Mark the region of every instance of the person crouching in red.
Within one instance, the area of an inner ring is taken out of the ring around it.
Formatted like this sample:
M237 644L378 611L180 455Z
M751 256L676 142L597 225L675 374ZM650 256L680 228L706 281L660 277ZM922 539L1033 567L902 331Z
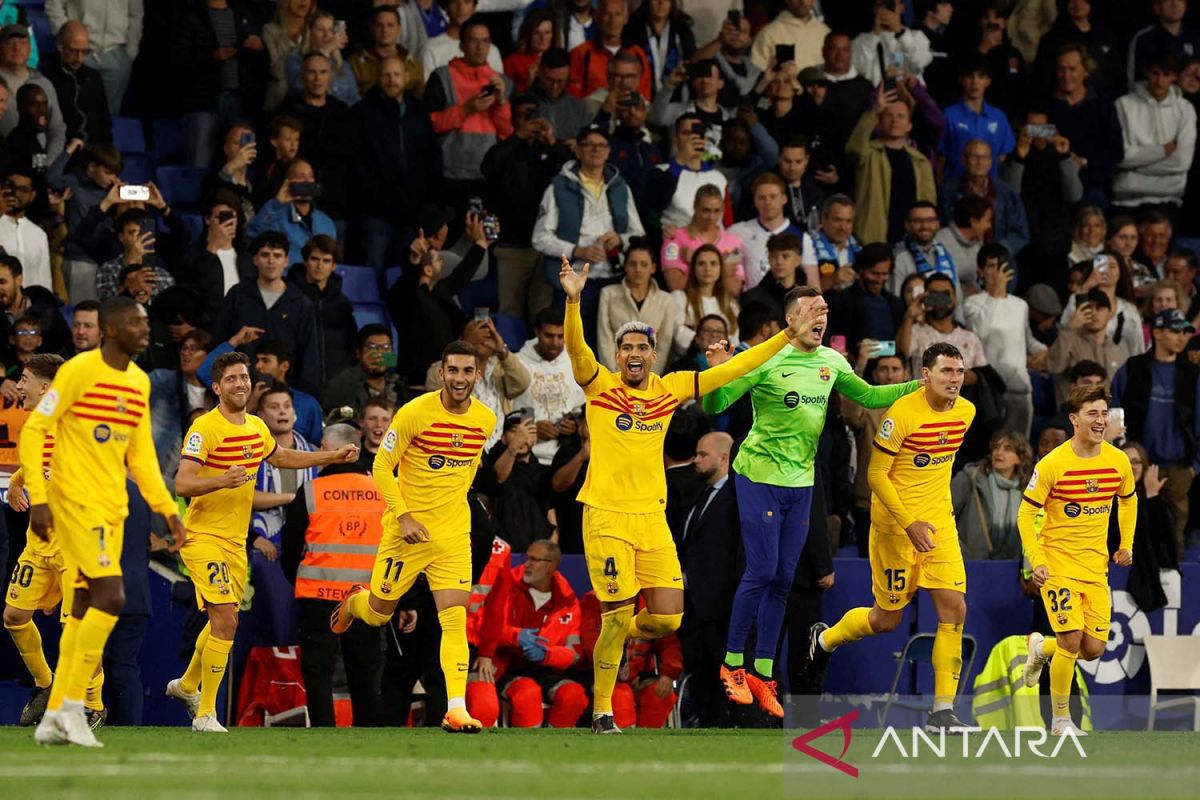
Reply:
M590 703L583 685L568 677L581 658L579 603L567 580L557 571L562 558L558 544L544 539L530 544L525 563L511 570L511 578L498 590L494 589L486 601L475 674L467 687L466 701L469 713L490 728L500 716L499 698L503 696L511 704L510 723L512 727L540 727L544 720L543 702L550 704L548 722L551 727L574 727ZM501 613L488 613L487 606L502 602Z

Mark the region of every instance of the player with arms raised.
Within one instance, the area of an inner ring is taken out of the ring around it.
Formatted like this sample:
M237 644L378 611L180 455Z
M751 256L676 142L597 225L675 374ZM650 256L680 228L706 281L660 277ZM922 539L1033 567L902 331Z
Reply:
M253 385L249 369L249 357L237 351L217 356L212 367L212 390L219 400L217 406L195 420L185 436L175 486L178 496L192 498L183 521L189 537L180 554L191 575L199 609L207 613L208 622L199 635L188 667L183 677L170 681L165 694L184 702L192 718L194 732L227 733L216 717L216 699L231 651L248 572L246 533L249 528L256 477L263 461L283 469L297 469L358 460L358 446L347 445L335 451L304 452L278 447L263 419L245 412Z
M960 350L947 343L936 343L923 352L922 367L925 389L902 397L888 411L877 432L867 478L873 494L869 551L875 605L851 609L831 628L820 622L813 626L809 644L810 668L822 677L832 651L846 643L896 629L918 588L928 590L939 621L931 660L934 672L934 705L925 725L926 731L956 733L967 727L954 716L953 705L961 670L962 632L966 614L966 573L954 519L950 487L953 462L976 412L973 405L959 395L966 374Z
M1107 575L1109 522L1114 498L1118 498L1119 547L1111 559L1119 566L1131 566L1138 505L1132 468L1127 454L1104 440L1108 424L1110 396L1104 386L1090 385L1073 388L1067 399L1068 415L1074 429L1073 437L1039 461L1025 491L1017 521L1026 556L1033 568L1032 583L1040 590L1055 638L1047 641L1040 633L1031 634L1023 681L1030 688L1038 683L1043 666L1050 660L1052 735L1087 735L1070 720L1069 696L1077 659L1093 660L1106 650L1111 614L1111 603ZM1045 521L1038 537L1033 522L1039 509L1045 508Z
M772 678L775 655L797 564L807 539L817 445L825 423L828 398L833 389L868 408L885 408L920 385L916 381L874 388L858 377L843 356L821 344L826 321L823 315L813 330L801 330L788 346L760 367L704 396L703 407L708 414L719 414L749 390L754 422L734 461L740 524L747 565L734 598L726 654L720 673L729 699L742 705L755 701L772 716L784 717ZM814 298L819 307L825 307L817 289L805 286L790 290L784 303L790 317L804 298ZM754 663L749 671L744 666L744 649L752 624L757 632Z
M383 534L374 565L370 590L356 585L331 616L331 630L340 635L357 619L378 628L387 622L420 573L425 573L432 591L442 631L440 657L447 688L448 709L441 727L451 733L478 733L483 726L466 711L465 695L469 656L465 614L471 588L470 513L467 494L482 457L483 449L496 423L495 413L471 394L479 376L477 351L467 342L455 341L445 347L439 372L444 388L416 397L395 414L373 463L373 478L388 506L383 518Z
M75 576L72 609L61 638L59 663L46 711L34 735L39 743L102 747L88 726L84 710L85 689L101 661L104 649L124 604L124 584L120 562L128 505L127 472L131 475L152 510L166 517L176 550L187 538L173 498L167 490L159 469L150 429L148 376L132 361L150 345L149 319L141 306L127 296L104 300L99 315L104 344L67 361L58 371L50 388L22 429L20 459L30 504L30 529L40 540L49 541L52 531L62 551L69 574ZM53 436L55 444L50 468L55 480L48 482L43 463L46 436Z
M564 256L559 278L566 296L565 340L574 376L587 397L586 414L591 437L592 459L578 499L584 505L583 536L585 553L593 589L602 602L602 625L593 656L595 674L593 732L605 734L620 732L613 721L612 696L626 637L649 639L664 637L679 628L683 610L682 576L675 545L666 522L663 443L671 416L681 403L697 399L766 362L803 331L812 331L825 314L821 298L804 298L792 316L789 329L705 372L677 372L661 377L650 371L656 359L654 330L642 322L625 323L616 333L616 357L619 373L602 369L584 340L579 304L589 267L577 275ZM647 606L634 618L635 602L640 591ZM711 357L727 346L721 342L709 349Z

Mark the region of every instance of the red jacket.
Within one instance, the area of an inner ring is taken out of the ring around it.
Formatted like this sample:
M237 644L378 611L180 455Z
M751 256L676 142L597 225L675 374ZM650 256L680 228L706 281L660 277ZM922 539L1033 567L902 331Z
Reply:
M581 657L580 632L580 608L578 600L562 573L555 573L549 601L539 609L535 609L529 587L523 580L525 565L512 569L501 591L493 591L485 604L484 621L478 655L493 658L499 676L510 667L519 670L543 668L564 672L574 667ZM541 663L532 664L524 659L518 642L521 630L533 627L548 643L547 655ZM490 606L500 611L496 614L485 610Z
M477 583L472 588L469 600L467 626L468 642L478 646L480 633L484 626L485 602L493 591L502 592L504 583L508 580L511 569L511 546L500 537L494 537L491 555Z
M677 681L683 673L683 660L681 643L675 633L655 640L629 639L626 643L626 652L629 683L644 675L666 675ZM581 640L584 656L590 662L601 624L601 606L593 590L589 591L581 601L582 617ZM645 607L645 600L639 596L637 606L638 611Z
M586 98L594 92L608 86L607 68L612 55L604 46L594 40L590 40L579 45L570 52L570 75L567 90L577 98ZM637 55L642 64L642 72L638 87L638 91L649 103L652 91L651 70L648 58L638 45L624 48Z

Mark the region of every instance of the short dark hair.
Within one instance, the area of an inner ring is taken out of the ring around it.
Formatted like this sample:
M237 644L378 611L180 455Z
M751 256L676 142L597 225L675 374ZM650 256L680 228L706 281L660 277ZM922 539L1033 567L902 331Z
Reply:
M23 268L20 261L17 257L6 253L0 256L0 267L6 267L14 278L22 276L23 272Z
M555 46L549 49L544 52L540 60L540 64L546 68L551 69L558 69L570 66L570 57L568 52L563 48Z
M973 220L982 218L992 207L991 203L985 198L972 194L966 194L959 198L954 206L953 221L958 227L963 228L969 227Z
M259 344L255 352L256 356L272 356L276 358L279 363L292 362L293 354L293 350L292 346L289 342L278 339L268 339Z
M213 338L212 333L200 328L194 328L182 337L181 343L191 341L194 348L206 352L210 352L212 348ZM78 305L75 313L79 311Z
M271 381L267 386L260 396L260 406L269 395L278 394L286 394L290 399L294 399L293 390L284 383L280 381Z
M857 206L854 199L848 195L843 193L836 193L826 198L822 203L820 209L820 215L825 216L831 211L834 206L845 206L853 208Z
M483 27L489 30L490 36L490 30L487 23L486 18L479 14L474 14L461 24L459 34L461 38L465 38L467 30L476 27ZM475 0L475 5L477 6L477 0Z
M1103 400L1106 404L1111 406L1111 396L1107 388L1102 385L1085 385L1072 388L1067 397L1067 409L1069 414L1077 414L1087 403Z
M212 382L219 383L223 377L225 371L232 367L240 364L246 367L248 372L250 369L250 357L244 353L237 351L231 351L216 357L213 362L211 369Z
M862 272L886 261L891 263L894 258L893 250L881 241L864 245L855 257L854 265L855 271Z
M674 131L677 135L682 130L687 123L694 122L704 122L696 112L685 112L675 119Z
M786 136L779 146L780 150L788 148L802 148L807 152L811 152L811 143L808 137L801 133L793 133Z
M821 294L817 288L805 285L795 287L788 291L784 298L784 308L785 312L802 299L808 297L819 297Z
M371 18L373 22L380 14L389 13L393 15L398 23L402 22L401 16L397 6L393 5L379 5L381 6L376 6L372 12Z
M940 272L934 272L925 276L924 283L927 289L932 283L939 282L944 282L950 284L953 289L955 280L948 274Z
M123 159L121 153L113 144L97 144L87 150L87 165L96 164L106 168L119 176L123 168Z
M794 234L785 232L770 236L767 241L767 250L768 254L779 252L790 251L802 254L802 244L800 238Z
M1002 263L1011 263L1011 254L1007 247L998 242L990 242L981 246L977 254L976 262L978 267L984 266L989 260L994 259Z
M249 249L250 256L256 256L264 249L279 249L286 253L290 251L290 243L285 234L279 231L273 230L267 230L260 234L251 241Z
M963 357L961 351L955 346L947 342L936 342L925 350L922 357L922 367L932 369L936 364L938 357L945 357L962 361Z
M624 258L628 259L630 253L635 250L643 250L649 254L653 263L657 266L658 260L658 252L650 240L645 237L631 237L629 244L624 253Z
M1171 219L1161 210L1154 208L1150 208L1141 212L1138 222L1138 226L1153 224L1162 224L1164 223L1171 224Z
M152 219L151 214L144 209L135 207L124 211L114 220L114 228L116 233L120 234L126 226L133 224L141 225L142 222Z
M551 306L539 311L534 320L534 329L536 330L546 326L556 326L561 327L565 325L564 315L562 311Z
M380 335L386 335L391 340L391 332L388 327L380 323L368 323L359 329L357 336L356 349L362 349L366 344L369 338Z
M384 396L377 396L367 399L363 404L360 411L360 417L365 417L366 411L370 408L375 407L380 408L390 413L394 413L395 409L394 405Z
M466 355L478 360L480 356L479 352L473 345L463 340L459 339L450 342L444 347L441 360L444 365L449 356L456 355Z
M311 237L302 248L301 252L302 258L306 260L310 256L313 251L332 256L335 262L340 261L341 257L340 248L337 240L332 237L325 234L318 234Z
M270 138L274 138L278 137L283 128L287 128L302 134L304 127L303 122L295 117L284 115L279 115L271 119L270 124Z
M73 314L77 314L82 311L94 311L98 313L100 309L100 305L99 301L91 299L85 299L76 304L74 309Z
M737 317L738 330L742 339L753 337L765 326L778 321L777 310L764 302L752 300L741 307Z
M59 368L64 362L63 357L56 354L46 353L37 353L28 356L22 366L35 376L43 380L52 381Z
M237 195L229 189L221 187L217 187L206 199L202 207L203 216L207 218L211 216L214 209L217 205L222 205L227 206L235 211L240 216L241 201Z
M1104 366L1092 360L1084 359L1071 366L1065 375L1072 384L1086 377L1099 377L1102 381L1106 381L1108 377L1107 371Z
M937 205L931 201L925 200L918 200L911 205L905 218L911 216L913 210L920 209L925 209L932 210L937 214L939 211Z
M1166 259L1176 258L1183 259L1190 269L1194 270L1198 270L1198 262L1196 253L1191 249L1177 246L1169 251Z
M26 311L16 318L13 322L13 326L14 333L18 328L25 327L36 327L39 332L43 332L45 327L43 320L40 314L32 311Z
M138 310L141 306L133 298L126 295L118 295L103 300L100 305L99 322L102 329L109 324L115 324L128 314Z

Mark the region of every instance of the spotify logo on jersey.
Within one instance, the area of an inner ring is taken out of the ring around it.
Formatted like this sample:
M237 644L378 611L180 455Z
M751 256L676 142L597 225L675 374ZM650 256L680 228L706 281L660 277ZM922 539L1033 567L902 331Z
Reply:
M796 408L800 403L800 394L795 391L789 391L784 396L783 401L785 406L790 409Z
M1082 512L1082 506L1078 503L1072 503L1065 504L1064 509L1064 513L1071 518L1077 518Z
M927 453L920 453L913 457L913 462L916 467L922 468L928 465L932 459Z
M446 463L446 457L444 456L435 454L430 456L428 460L429 467L435 470L441 469Z
M633 419L630 414L622 413L616 417L615 424L618 429L622 431L629 431L633 426Z

